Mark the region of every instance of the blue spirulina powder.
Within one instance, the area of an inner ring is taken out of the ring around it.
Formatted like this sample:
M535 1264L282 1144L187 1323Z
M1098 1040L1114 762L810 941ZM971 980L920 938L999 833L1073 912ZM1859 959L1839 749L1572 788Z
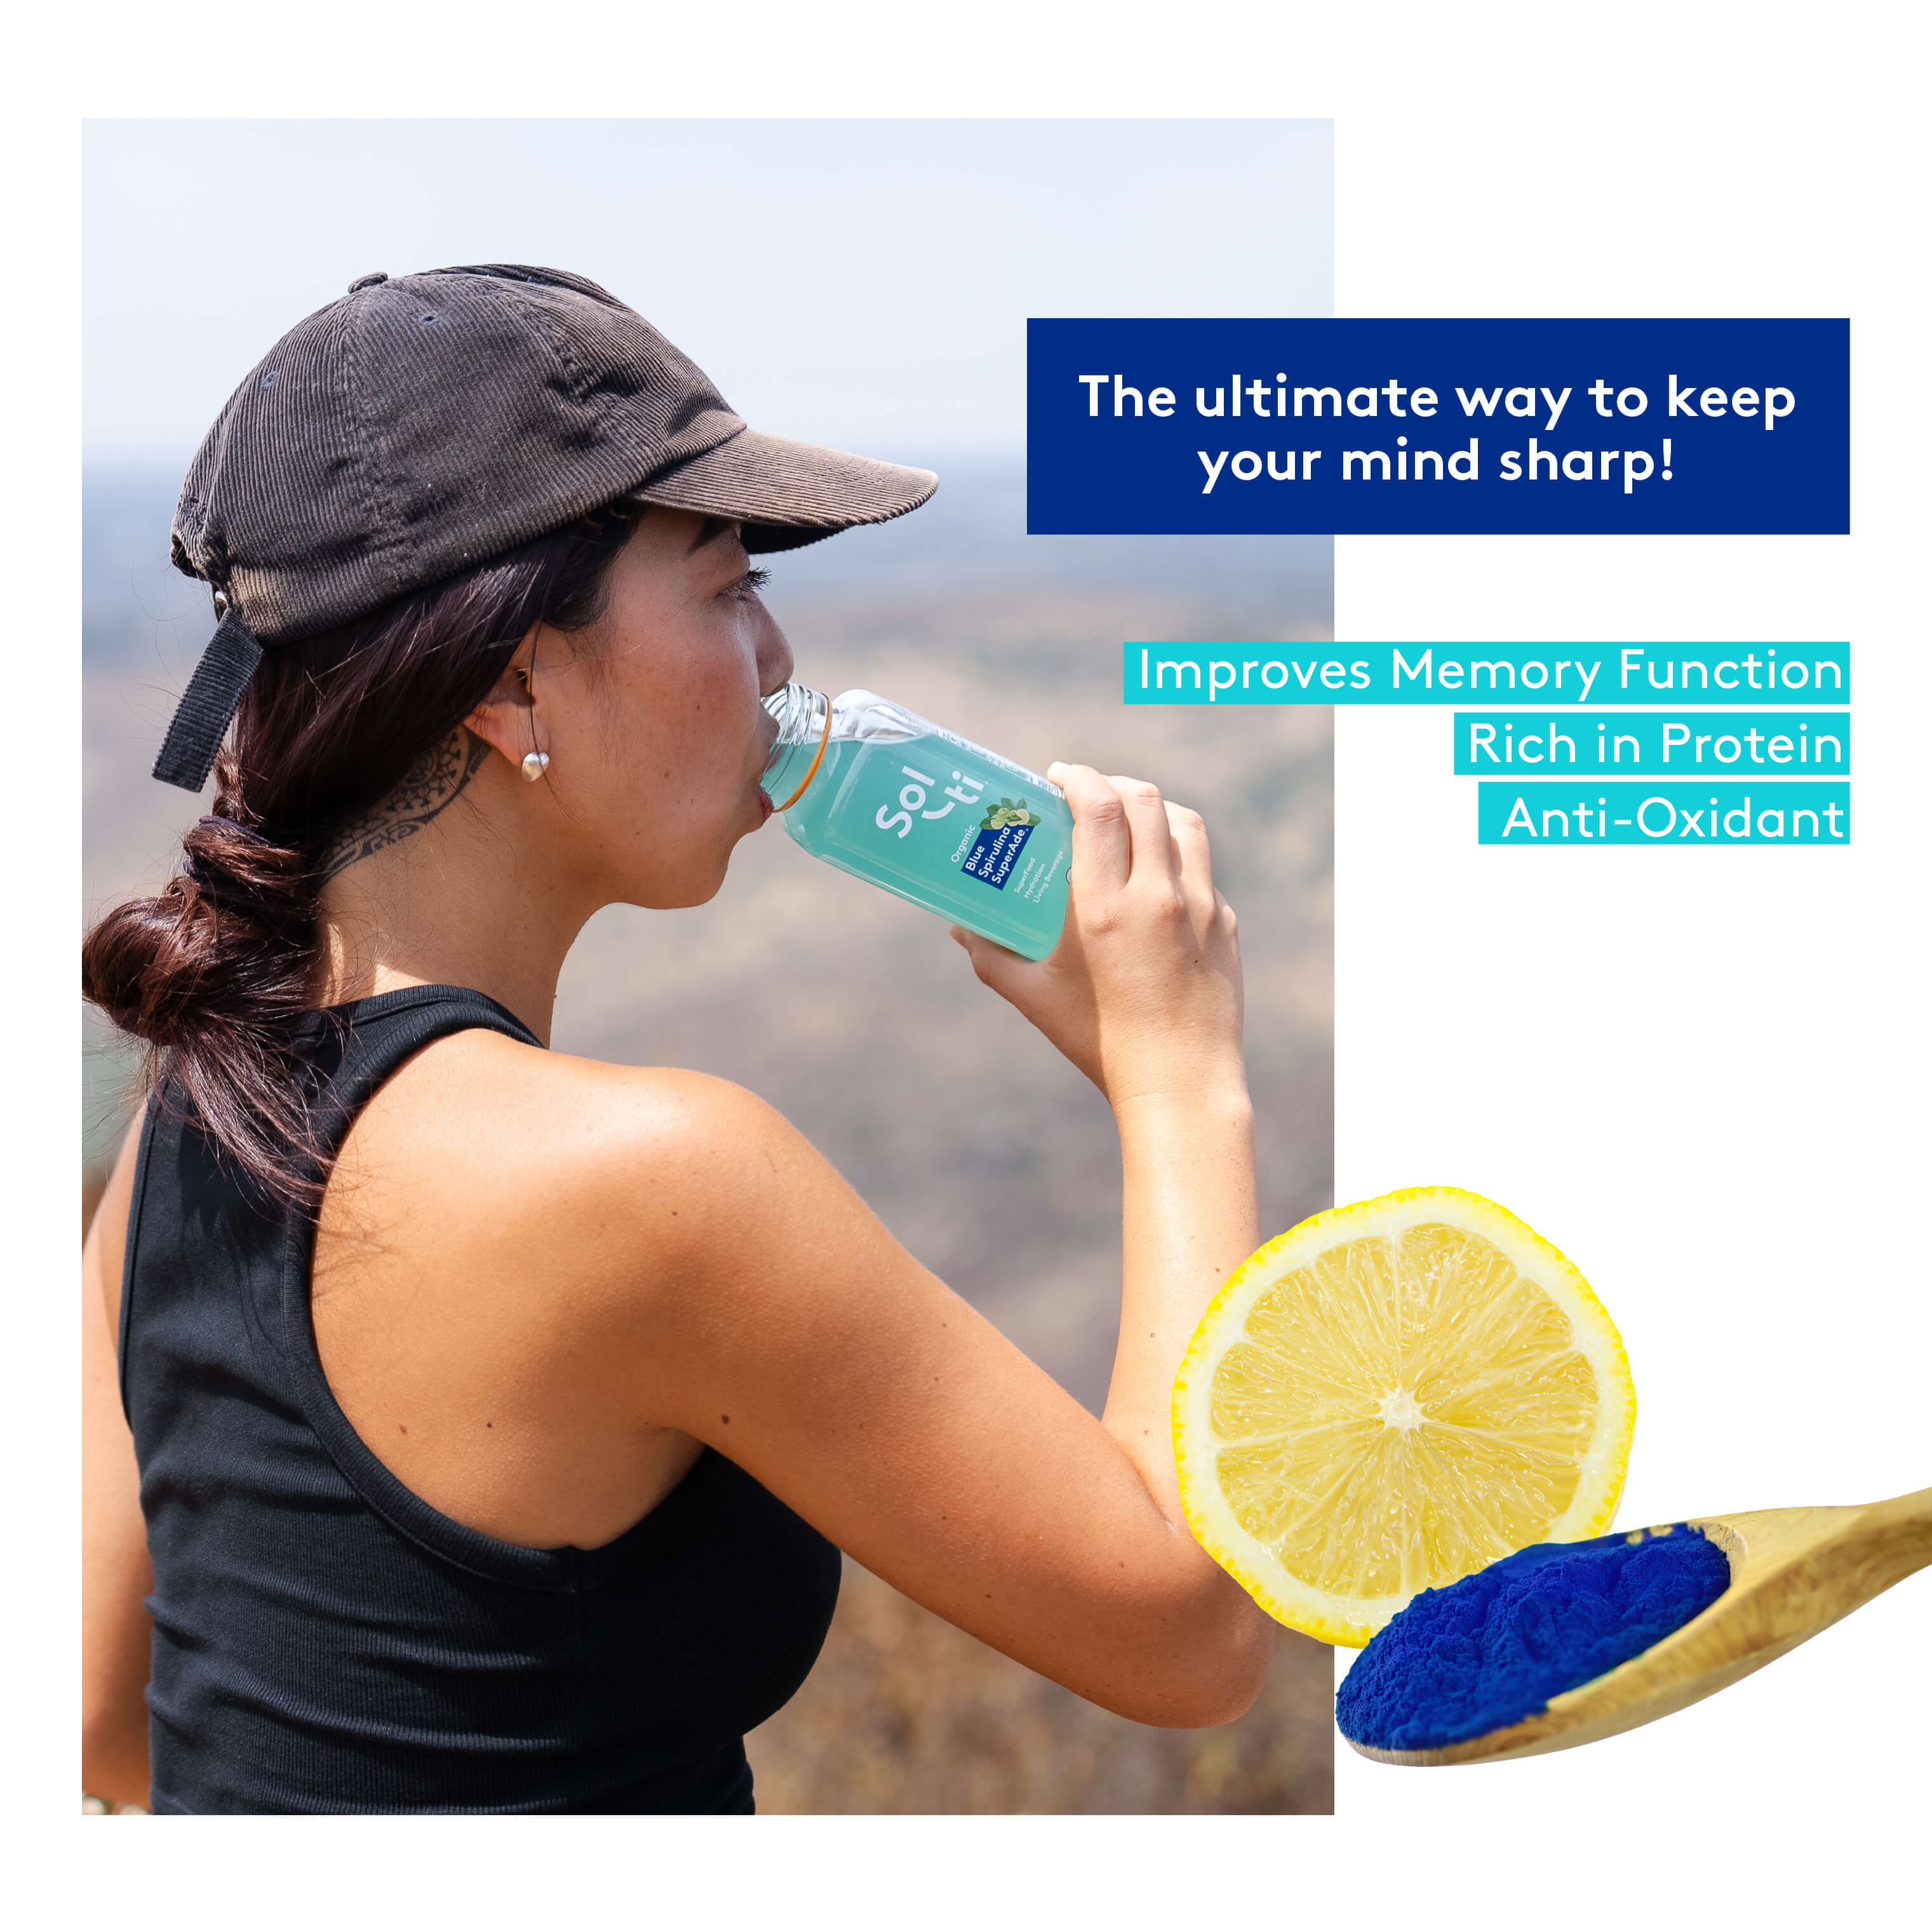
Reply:
M1679 1523L1663 1532L1532 1546L1443 1588L1424 1590L1370 1640L1346 1676L1336 1701L1338 1726L1351 1742L1384 1750L1430 1750L1477 1737L1542 1711L1552 1696L1592 1680L1660 1641L1716 1600L1730 1582L1730 1561L1702 1533Z

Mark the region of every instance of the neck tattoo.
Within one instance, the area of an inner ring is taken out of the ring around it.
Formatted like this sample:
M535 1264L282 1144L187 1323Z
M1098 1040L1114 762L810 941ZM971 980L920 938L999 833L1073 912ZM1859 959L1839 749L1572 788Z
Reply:
M460 726L425 752L390 794L379 804L346 826L334 837L322 860L321 873L325 884L361 860L413 836L448 808L463 792L489 754L489 745Z

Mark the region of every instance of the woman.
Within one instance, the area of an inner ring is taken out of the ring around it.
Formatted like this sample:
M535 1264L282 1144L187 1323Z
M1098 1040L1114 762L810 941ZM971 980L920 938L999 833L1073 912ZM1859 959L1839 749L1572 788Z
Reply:
M742 1736L797 1688L824 1637L842 1550L943 1617L1092 1700L1145 1723L1198 1726L1236 1717L1259 1690L1273 1626L1192 1540L1180 1508L1167 1420L1172 1376L1207 1300L1257 1239L1238 946L1201 822L1145 784L1057 766L1076 820L1066 933L1036 964L957 931L977 973L1102 1088L1119 1124L1125 1171L1123 1322L1106 1414L1096 1421L907 1253L786 1121L744 1090L697 1074L586 1062L546 1050L564 956L600 906L700 904L772 808L758 782L790 657L748 559L916 508L931 476L756 435L677 351L595 285L550 271L497 267L363 280L287 336L236 392L190 472L174 532L176 562L214 583L225 615L164 748L160 775L218 790L164 891L110 913L86 943L87 994L165 1057L87 1240L86 1786L163 1810L749 1810Z

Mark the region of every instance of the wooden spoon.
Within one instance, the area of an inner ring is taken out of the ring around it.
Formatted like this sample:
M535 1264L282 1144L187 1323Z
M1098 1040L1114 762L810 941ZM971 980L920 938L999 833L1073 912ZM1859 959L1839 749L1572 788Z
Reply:
M1546 1709L1510 1725L1445 1747L1403 1751L1353 1744L1363 1756L1392 1764L1438 1766L1520 1757L1588 1744L1654 1720L1720 1690L1789 1651L1932 1561L1932 1488L1863 1507L1782 1508L1689 1521L1726 1552L1732 1572L1729 1588L1696 1618L1610 1672L1551 1699Z

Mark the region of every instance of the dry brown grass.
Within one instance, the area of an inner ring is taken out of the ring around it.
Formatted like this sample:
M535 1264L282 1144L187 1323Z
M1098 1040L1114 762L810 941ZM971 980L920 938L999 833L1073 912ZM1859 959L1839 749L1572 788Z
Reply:
M791 1703L748 1738L759 1811L768 1814L1326 1814L1333 1810L1332 1654L1329 1648L1284 1630L1262 1697L1238 1722L1202 1731L1169 1731L1138 1724L1103 1711L977 1642L848 1561L832 1634L813 1674Z

